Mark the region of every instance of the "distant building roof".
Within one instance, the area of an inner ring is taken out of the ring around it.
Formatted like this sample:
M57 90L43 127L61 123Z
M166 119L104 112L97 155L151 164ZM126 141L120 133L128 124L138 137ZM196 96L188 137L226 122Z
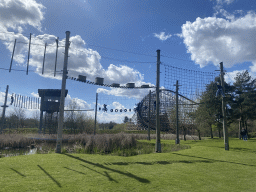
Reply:
M52 97L50 96L55 97L60 97L61 95L61 89L38 89L39 97L49 96ZM65 90L65 97L67 96L68 90Z

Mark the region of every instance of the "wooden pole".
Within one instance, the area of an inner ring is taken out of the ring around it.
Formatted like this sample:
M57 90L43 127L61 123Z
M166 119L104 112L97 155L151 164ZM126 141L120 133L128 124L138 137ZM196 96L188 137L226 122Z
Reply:
M226 124L226 112L225 108L226 104L225 103L224 96L222 96L222 106L223 122L223 130L224 138L225 150L229 150L229 143L228 136L228 132ZM221 83L223 94L224 95L225 95L224 80L223 62L221 62L220 65L220 70L221 74L220 72Z
M2 124L0 132L2 135L3 128L4 130L5 119L5 115L6 107L9 107L5 104L7 104L7 99L9 86L8 84L6 88L5 101L3 107L2 105L3 108L2 117L1 121L2 119Z
M56 149L56 153L61 153L62 141L63 124L64 118L64 107L65 101L66 85L67 73L68 55L68 51L70 43L69 41L70 33L69 31L66 31L66 40L65 49L64 64L63 68L62 85L60 101L59 114L58 124L57 139Z

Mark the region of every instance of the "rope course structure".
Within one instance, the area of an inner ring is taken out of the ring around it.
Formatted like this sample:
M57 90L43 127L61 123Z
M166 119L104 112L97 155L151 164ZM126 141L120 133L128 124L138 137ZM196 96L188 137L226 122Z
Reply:
M27 109L40 109L40 102L41 104L40 98L25 96L13 93L11 97L11 101L10 105L13 105L15 107Z
M78 81L84 83L95 85L107 87L116 88L131 89L144 89L155 88L155 86L151 86L151 87L147 84L143 85L140 87L135 87L135 84L132 85L132 83L127 83L126 86L121 86L121 85L116 83L110 84L106 84L94 82L87 80L83 80L78 78L70 77L69 76L66 78L74 81Z
M195 112L199 104L199 100L202 93L205 91L206 85L213 81L218 74L217 72L205 72L187 69L180 68L165 64L161 64L165 67L164 85L164 89L161 89L159 94L160 98L160 131L167 131L172 133L176 133L175 129L176 127L176 119L178 118L180 128L184 135L187 134L195 134L195 124L193 119L190 114L191 112ZM156 92L154 91L146 95L137 105L135 109L135 113L130 124L130 129L148 129L155 130L156 124ZM176 115L176 110L177 104L176 95L175 86L177 81L179 82L178 101L178 112Z
M138 101L138 99L130 98L129 98L125 96L117 96L102 94L98 94L98 106L97 110L100 111L108 113L127 113L127 114L135 111L136 104Z
M179 84L182 87L179 87L179 94L180 94L192 100L194 100L200 96L205 90L206 85L210 83L212 81L214 81L215 77L219 75L219 72L207 72L199 71L188 69L181 68L172 66L168 64L161 64L163 65L165 69L164 84L165 89L174 90L174 85L178 79Z
M175 132L175 123L177 116L175 116L175 111L177 107L176 103L178 102L178 118L185 131L187 126L193 126L194 122L188 113L195 111L199 103L200 96L205 90L206 85L210 83L220 73L214 72L207 72L199 71L177 67L175 67L165 63L160 63L164 68L164 89L160 89L160 128L162 131ZM145 129L149 128L155 131L156 127L156 94L155 87L148 84L139 86L135 86L135 83L120 84L116 83L109 84L103 83L104 79L102 78L96 77L95 82L86 79L86 76L80 75L77 77L71 77L75 74L69 73L72 75L67 77L67 79L83 83L111 88L117 88L133 90L145 92L144 97L139 100L133 97L104 95L103 97L99 97L98 111L112 113L134 113L127 126L130 129ZM14 41L0 39L1 40L6 42L13 43L13 48L10 68L0 68L1 70L26 71L26 74L33 70L29 70L30 46L41 46L43 55L41 71L42 75L49 72L44 68L47 66L46 61L50 58L46 58L48 53L54 53L55 58L53 57L55 61L51 69L54 76L62 71L57 71L58 48L64 47L63 42L56 38L46 39L38 37L34 37L30 33L29 38L26 42L21 41L18 39ZM12 64L18 44L24 44L28 45L27 65L26 70L12 69ZM16 107L31 109L40 109L40 99L13 94L11 103ZM101 56L103 59L129 63L136 63L142 65L155 64L157 62L134 61L130 61L117 58L113 58L108 56ZM79 56L80 53L75 54L75 52L85 52L87 57L93 53L84 50L80 50L75 46L70 48L73 57ZM142 56L155 57L147 54L141 54L127 51L108 48L99 46L94 46L99 48L134 54ZM148 70L152 73L151 65L141 69ZM179 90L178 93L178 98L175 89L175 83L178 82L177 86ZM163 56L168 58L177 59L187 61L187 60L176 58L169 56ZM119 103L119 107L114 108L113 102ZM71 42L71 45L75 43L76 42ZM152 92L148 93L148 91L153 90Z

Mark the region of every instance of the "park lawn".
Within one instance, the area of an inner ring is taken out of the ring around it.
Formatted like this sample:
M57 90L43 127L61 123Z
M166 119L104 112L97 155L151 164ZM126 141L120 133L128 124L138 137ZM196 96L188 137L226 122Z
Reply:
M230 151L224 151L224 143L222 139L207 139L200 141L181 141L181 144L188 144L192 148L168 153L156 153L127 157L104 155L72 154L41 154L0 158L0 191L233 191L255 191L256 187L256 140L252 139L248 141L233 139L230 140ZM161 143L175 143L171 140L162 140Z

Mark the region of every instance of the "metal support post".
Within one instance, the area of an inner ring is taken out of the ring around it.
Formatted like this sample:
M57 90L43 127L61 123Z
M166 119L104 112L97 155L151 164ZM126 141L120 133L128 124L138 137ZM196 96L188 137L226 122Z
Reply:
M226 105L225 100L223 95L222 97L222 106L223 122L223 132L224 138L225 150L229 150L229 143L228 136L228 132L226 124L226 112L225 107ZM220 73L221 71L220 75L221 83L223 94L224 96L225 94L224 79L223 63L222 61L220 64Z
M160 50L157 50L157 70L156 87L156 140L155 151L160 153L161 151L160 134L160 115L159 117L160 108L159 104L160 104L159 94L160 78Z
M176 81L176 85L173 86L176 86L176 139L175 144L180 144L179 133L179 118L178 103L178 88L179 90L178 80Z
M15 50L16 44L16 40L15 38L14 46L12 54L11 62L10 65L9 72L11 72L12 64Z
M62 141L63 124L64 116L64 109L65 99L66 85L67 73L68 55L68 51L70 43L69 41L70 33L69 31L66 31L66 38L65 49L64 64L63 68L62 83L61 95L60 99L59 116L58 123L57 140L56 149L56 153L61 153Z
M26 75L28 75L29 66L30 52L31 42L31 38L32 34L30 32L29 46L28 55L27 68Z
M55 63L54 74L54 78L56 76L56 72L57 62L58 48L58 44L59 38L57 38L56 41L56 52Z
M97 111L98 97L98 93L96 93L96 98L95 111L95 118L94 131L94 136L96 134L96 130L97 118Z
M2 119L2 124L0 133L2 134L3 128L4 130L5 119L5 115L6 107L9 107L5 104L7 104L7 99L9 86L8 84L6 88L5 100L4 105L0 107L3 107L2 117L1 121Z
M43 61L42 72L42 76L44 73L44 67L45 61L46 51L47 43L45 43L45 47Z
M150 119L151 105L151 89L149 92L149 97L148 110L148 138L146 139L150 140Z

